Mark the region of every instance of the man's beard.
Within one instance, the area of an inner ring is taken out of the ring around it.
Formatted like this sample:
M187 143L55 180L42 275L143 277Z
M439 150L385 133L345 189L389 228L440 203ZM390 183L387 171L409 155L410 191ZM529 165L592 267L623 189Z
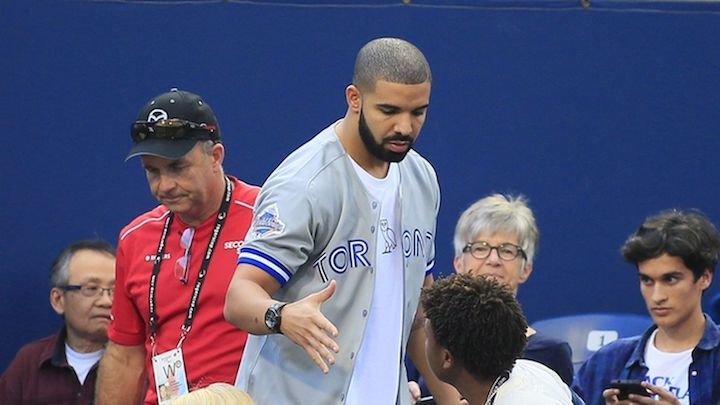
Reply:
M403 160L406 155L412 148L414 140L411 136L398 134L392 136L387 138L383 139L381 143L377 143L373 134L369 128L364 117L363 109L361 108L360 112L358 128L360 136L368 152L377 159L387 162L399 162ZM384 145L393 141L401 141L408 142L409 146L406 152L395 152L384 148Z

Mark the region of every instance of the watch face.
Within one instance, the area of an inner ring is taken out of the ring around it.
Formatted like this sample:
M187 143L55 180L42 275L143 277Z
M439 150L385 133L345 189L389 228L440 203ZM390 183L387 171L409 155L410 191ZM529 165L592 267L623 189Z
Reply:
M278 315L277 309L273 306L267 309L265 316L265 323L269 330L275 330L275 328L277 324L278 318L279 313Z

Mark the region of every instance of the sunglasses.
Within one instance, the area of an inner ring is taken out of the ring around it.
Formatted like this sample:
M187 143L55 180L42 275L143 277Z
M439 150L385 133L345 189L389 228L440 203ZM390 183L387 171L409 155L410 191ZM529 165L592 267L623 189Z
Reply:
M136 121L131 126L131 138L136 143L149 139L182 140L190 139L201 140L218 140L217 129L216 125L199 124L194 122L176 118L153 121Z
M181 235L180 244L181 248L185 250L185 254L176 261L174 272L175 277L184 284L188 282L190 258L191 252L191 247L194 235L194 228L186 228Z

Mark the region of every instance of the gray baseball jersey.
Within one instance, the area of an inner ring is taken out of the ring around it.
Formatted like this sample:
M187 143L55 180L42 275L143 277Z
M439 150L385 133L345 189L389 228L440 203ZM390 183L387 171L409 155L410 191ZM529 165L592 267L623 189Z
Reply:
M334 278L337 282L337 292L320 308L324 315L338 328L339 334L336 339L341 351L335 357L336 362L326 376L313 362L303 349L282 335L249 336L238 375L237 386L247 391L258 404L278 403L344 404L370 310L375 280L375 262L377 234L380 230L380 202L375 200L366 192L334 130L336 122L288 156L276 169L264 184L256 203L253 222L239 255L239 262L257 266L278 280L282 286L273 297L279 301L293 302L321 290ZM415 151L410 151L403 161L398 163L400 176L401 238L404 262L404 285L401 359L386 359L401 362L400 391L407 387L407 377L402 362L424 279L434 264L434 237L440 200L438 184L434 168ZM409 403L409 396L401 392L401 404Z

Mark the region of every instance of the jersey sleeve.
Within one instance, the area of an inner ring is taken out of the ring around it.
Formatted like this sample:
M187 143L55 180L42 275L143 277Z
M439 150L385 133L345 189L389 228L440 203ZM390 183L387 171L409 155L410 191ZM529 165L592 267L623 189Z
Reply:
M440 203L440 191L436 173L430 164L428 162L432 180L432 189L435 212L432 231L428 235L429 240L428 243L429 246L425 272L426 276L431 275L435 264L435 245L437 226L437 218L439 213Z
M239 254L238 264L251 264L265 271L273 277L283 286L290 280L296 270L306 263L314 248L313 204L311 203L305 186L295 179L284 180L271 177L263 187L255 206L253 221Z
M110 340L116 343L124 345L137 345L144 344L145 340L145 323L129 295L127 285L127 273L129 265L128 259L125 254L123 242L122 239L118 245L116 261L116 283L111 312L111 321L108 331L108 336Z

